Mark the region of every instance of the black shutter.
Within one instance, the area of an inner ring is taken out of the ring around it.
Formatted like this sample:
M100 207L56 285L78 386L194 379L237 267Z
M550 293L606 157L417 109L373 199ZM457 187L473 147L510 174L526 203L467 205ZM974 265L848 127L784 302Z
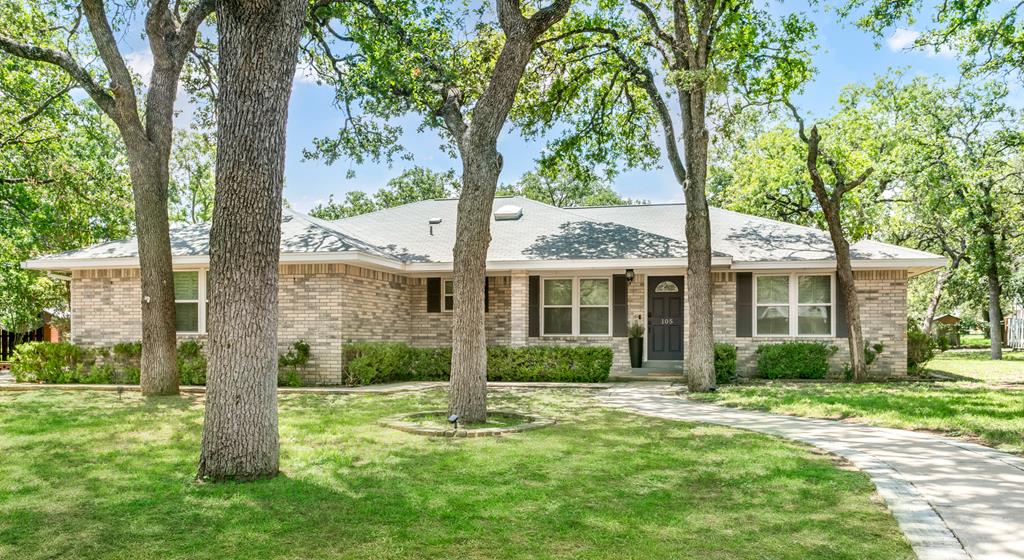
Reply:
M628 335L628 309L627 305L628 293L628 283L624 274L620 275L613 275L612 280L612 335L615 337L624 337Z
M540 280L539 276L529 276L529 283L528 318L528 337L536 337L540 336L540 319L539 315L540 311Z
M489 277L485 277L485 287L484 285L485 296L484 300L485 306L485 313L489 311Z
M752 337L753 301L753 284L751 272L737 272L736 277L736 337Z
M847 313L846 298L844 294L844 285L838 274L835 276L836 286L836 300L835 304L836 322L836 338L849 338L849 326L847 320Z
M427 313L436 313L441 311L441 278L427 278Z

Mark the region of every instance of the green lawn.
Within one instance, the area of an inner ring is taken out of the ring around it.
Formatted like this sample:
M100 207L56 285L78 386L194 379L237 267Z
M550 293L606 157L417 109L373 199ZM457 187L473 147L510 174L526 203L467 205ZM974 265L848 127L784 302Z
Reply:
M972 348L987 348L991 345L990 339L981 334L965 334L960 336L960 343L961 347Z
M955 436L970 438L1015 453L1024 453L1024 384L1018 389L1011 385L1024 382L1024 353L1007 353L1003 361L990 361L985 352L946 352L930 362L927 368L933 372L956 377L960 382L898 382L878 384L820 383L774 383L763 385L722 386L717 393L690 396L695 399L731 406L809 417L843 419L890 427L939 431Z
M940 354L927 364L927 369L938 374L952 376L965 381L974 381L987 383L1010 384L1021 384L1024 389L1024 352L1013 352L1004 350L1002 361L994 361L990 359L988 351L950 351Z
M588 392L550 391L492 394L493 406L537 412L560 421L553 427L508 437L461 440L431 439L382 428L375 422L396 413L442 408L443 392L396 395L288 395L281 398L282 475L272 480L246 484L197 484L192 481L201 431L202 407L199 397L145 399L133 394L38 391L0 395L0 558L190 558L288 558L460 558L702 558L912 558L912 552L877 498L867 477L805 447L760 435L718 427L662 421L599 408Z

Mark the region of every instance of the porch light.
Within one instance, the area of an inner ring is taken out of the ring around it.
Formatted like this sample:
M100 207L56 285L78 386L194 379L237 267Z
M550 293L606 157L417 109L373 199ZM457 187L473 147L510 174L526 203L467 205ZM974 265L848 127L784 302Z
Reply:
M627 283L632 283L635 277L635 273L633 269L627 269L625 272L625 277L627 281Z

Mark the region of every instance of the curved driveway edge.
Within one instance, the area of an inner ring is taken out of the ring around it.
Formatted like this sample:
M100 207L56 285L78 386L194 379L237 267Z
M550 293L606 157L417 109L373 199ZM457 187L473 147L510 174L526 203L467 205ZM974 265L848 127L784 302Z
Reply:
M658 418L717 424L769 434L809 444L849 460L859 469L868 474L919 558L923 560L999 560L1024 559L1024 460L987 447L918 432L741 410L691 401L674 394L667 384L630 384L611 388L598 396L607 405Z

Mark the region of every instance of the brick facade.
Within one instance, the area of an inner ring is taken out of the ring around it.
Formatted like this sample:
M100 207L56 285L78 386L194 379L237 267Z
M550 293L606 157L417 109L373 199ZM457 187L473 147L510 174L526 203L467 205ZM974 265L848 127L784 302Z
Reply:
M343 365L341 346L345 341L402 341L420 347L451 345L451 312L427 313L426 278L410 277L342 264L282 265L279 286L279 345L282 352L296 340L303 339L311 346L311 363L303 375L306 384L340 384ZM88 345L104 345L141 339L140 289L138 269L75 271L71 285L71 341ZM613 373L629 370L628 341L623 337L528 337L528 273L516 271L506 276L490 276L486 328L489 345L602 345L612 347L614 354ZM894 375L906 374L906 273L902 271L856 271L855 280L860 297L865 340L885 343L885 350L880 356L874 371ZM755 351L758 345L792 338L736 338L735 333L735 309L736 273L716 270L713 274L714 287L713 308L716 340L738 345L738 370L741 375L754 375L756 363ZM646 276L638 273L628 289L628 319L645 322ZM814 339L836 344L840 350L833 358L833 369L838 372L849 357L846 339Z

